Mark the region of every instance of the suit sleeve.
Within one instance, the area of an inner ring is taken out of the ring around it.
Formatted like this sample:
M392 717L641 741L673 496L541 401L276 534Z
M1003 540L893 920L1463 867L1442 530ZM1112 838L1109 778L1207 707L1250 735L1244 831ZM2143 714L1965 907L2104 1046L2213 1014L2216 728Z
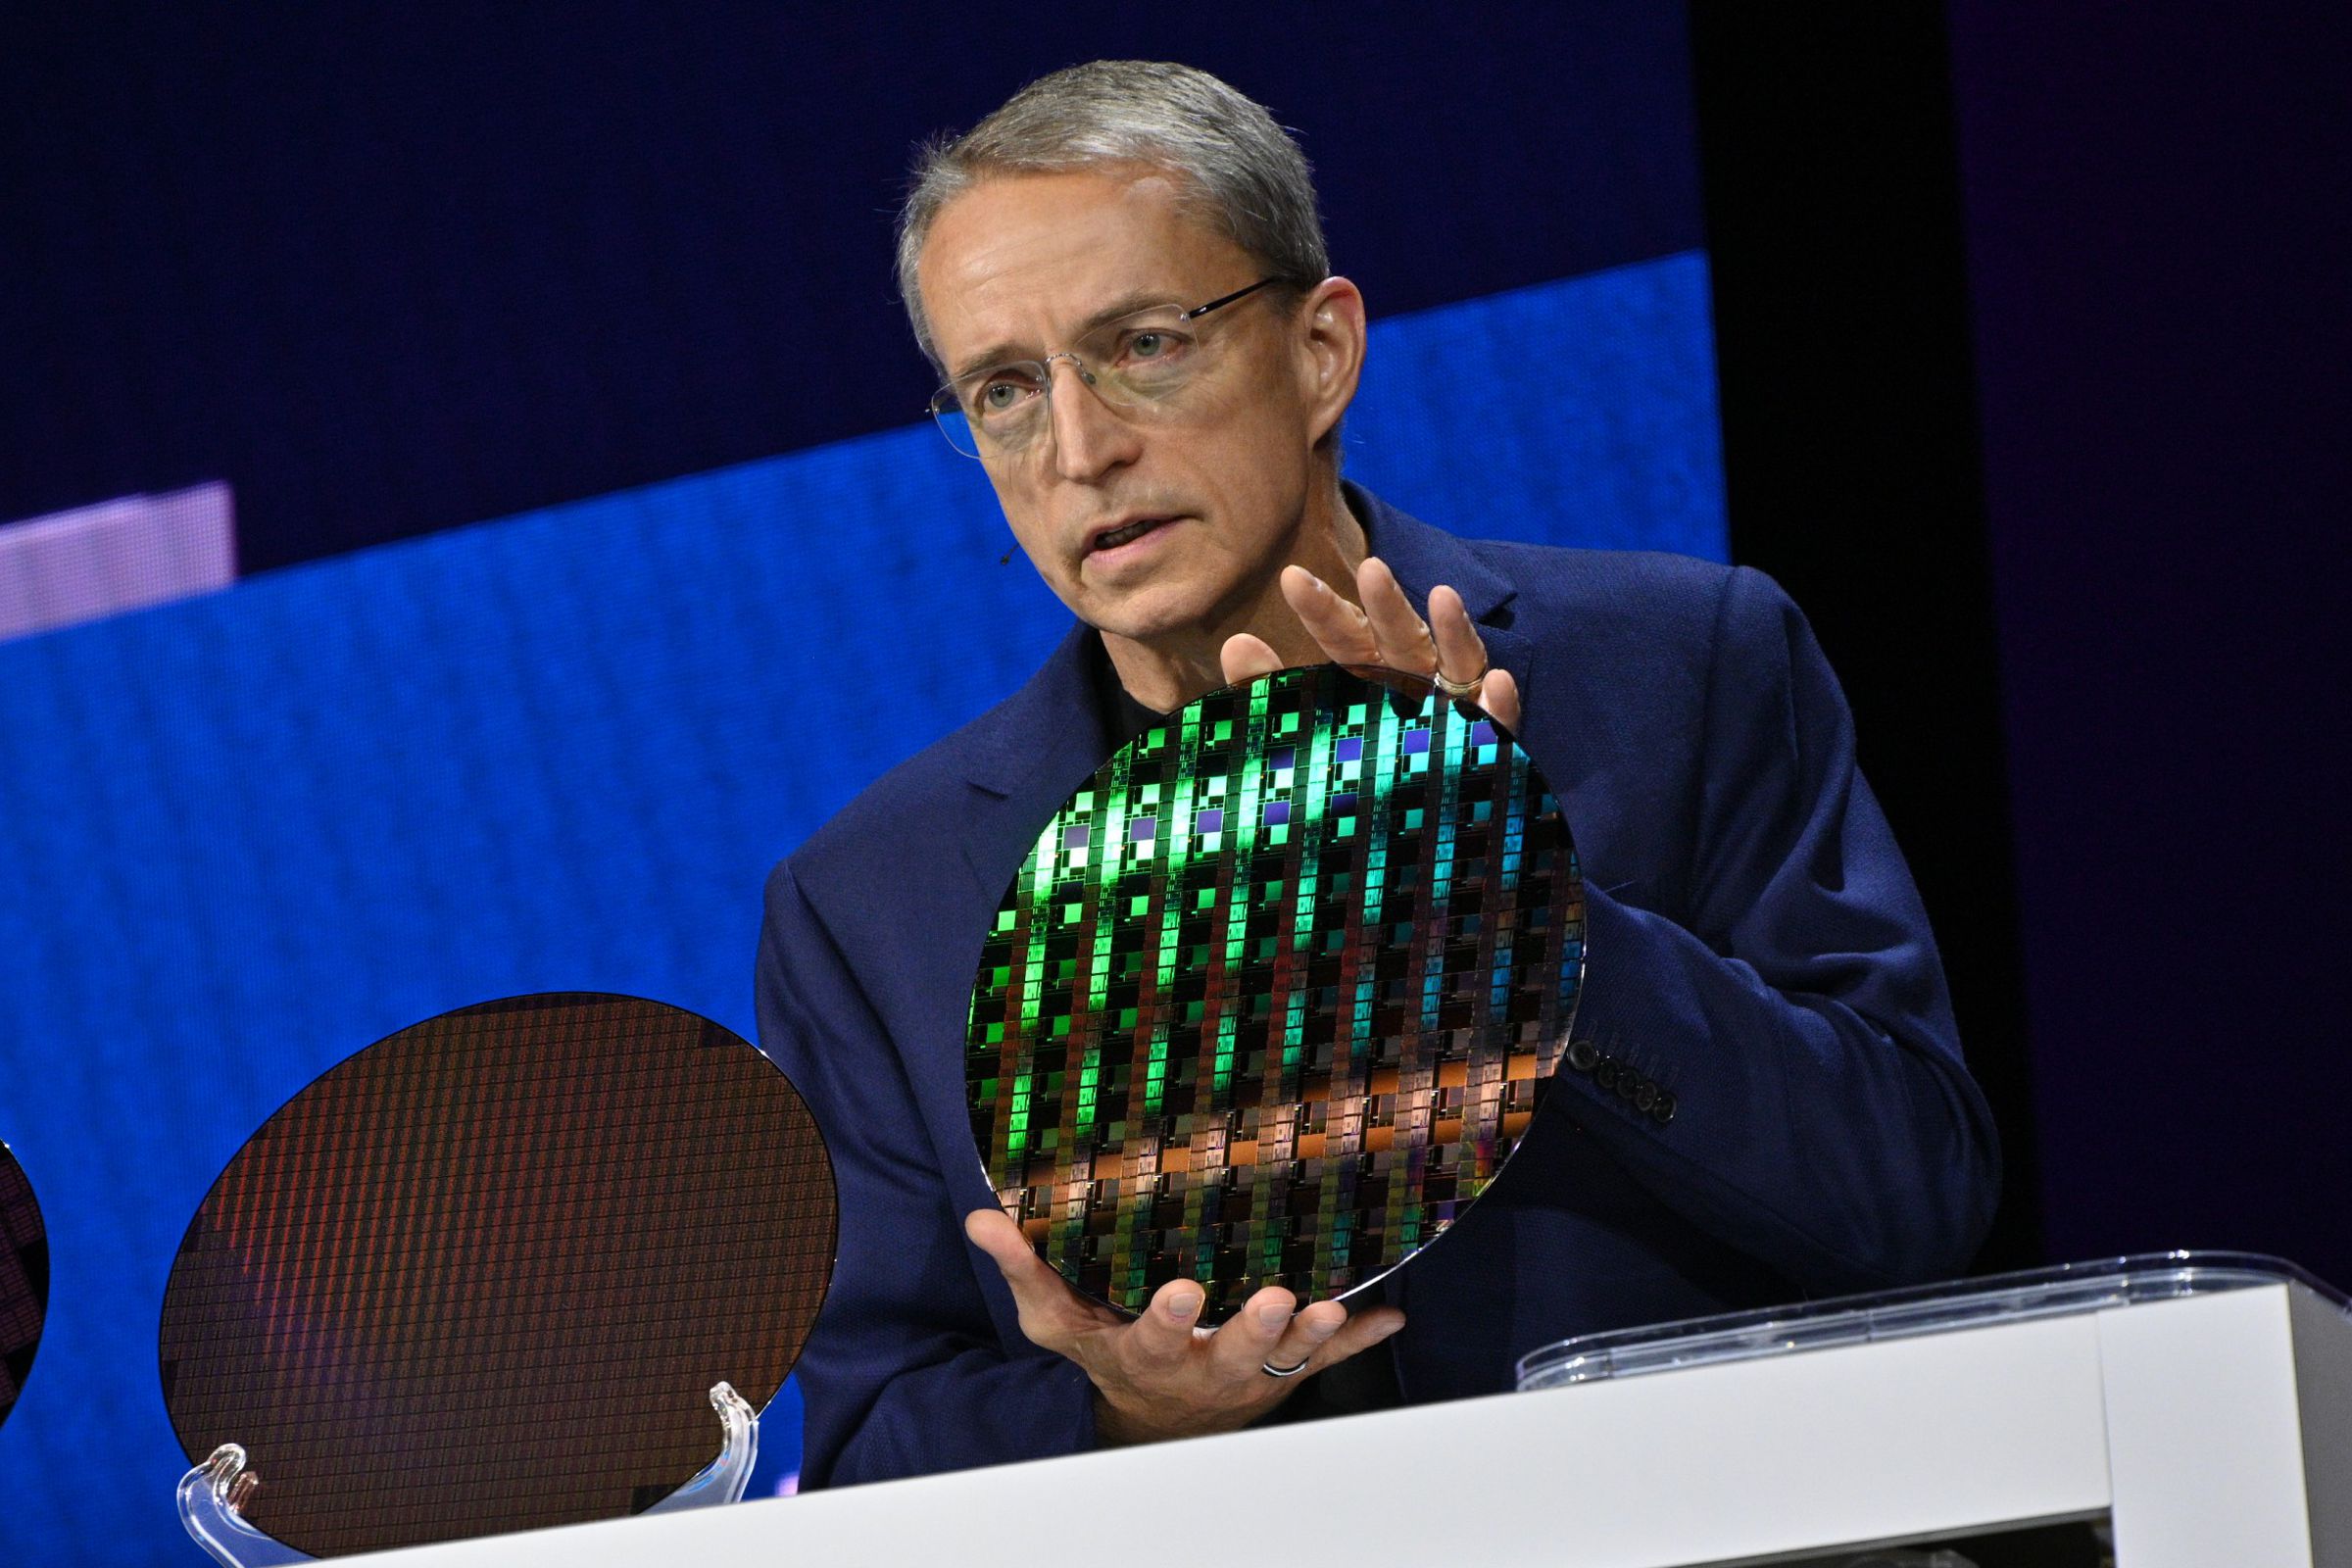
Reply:
M897 1051L838 948L813 911L787 862L770 878L756 978L760 1044L808 1102L826 1140L840 1203L839 1252L823 1311L796 1369L807 1407L802 1482L810 1489L1067 1453L1094 1446L1091 1385L1075 1364L1015 1339L1010 1348L1001 1340L943 1174L929 1158L930 1143Z
M1638 1178L1705 1231L1765 1261L1808 1293L1830 1295L1961 1273L1987 1230L1999 1184L1999 1146L1984 1097L1964 1066L1941 965L1919 896L1877 802L1857 769L1852 717L1802 614L1768 578L1742 567L1725 579L1707 675L1687 907L1676 919L1587 887L1589 980L1573 1045L1552 1088L1555 1101Z

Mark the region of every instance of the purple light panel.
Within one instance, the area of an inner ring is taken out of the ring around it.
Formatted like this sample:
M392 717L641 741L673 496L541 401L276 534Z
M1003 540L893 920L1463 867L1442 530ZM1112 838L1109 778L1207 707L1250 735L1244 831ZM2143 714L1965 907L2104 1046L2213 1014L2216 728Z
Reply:
M216 482L156 496L131 496L0 526L0 639L62 627L229 586L235 575L234 511L229 486Z

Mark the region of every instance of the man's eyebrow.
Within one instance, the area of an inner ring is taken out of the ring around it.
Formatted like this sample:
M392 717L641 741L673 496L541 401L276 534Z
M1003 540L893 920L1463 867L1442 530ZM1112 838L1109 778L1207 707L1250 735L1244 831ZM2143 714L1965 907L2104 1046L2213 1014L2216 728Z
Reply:
M1166 291L1131 290L1093 313L1080 323L1070 337L1075 340L1109 322L1151 308L1170 304ZM964 359L950 374L951 382L961 382L972 376L1009 362L1033 360L1036 356L1023 352L1024 345L1001 342Z

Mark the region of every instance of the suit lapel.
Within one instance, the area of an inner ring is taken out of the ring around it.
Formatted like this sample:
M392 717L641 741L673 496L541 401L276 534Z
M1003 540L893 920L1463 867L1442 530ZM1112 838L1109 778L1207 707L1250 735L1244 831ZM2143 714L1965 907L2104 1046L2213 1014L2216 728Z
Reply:
M955 935L918 945L920 959L910 974L908 1025L903 1031L904 1057L958 1213L993 1201L983 1164L972 1138L964 1077L964 1027L980 936L1047 822L1111 751L1102 721L1091 661L1103 657L1093 628L1077 624L1031 679L959 738L963 826L955 834L962 858L960 895L948 891L956 868L942 864L943 892L931 914ZM1010 1303L995 1284L994 1270L982 1270L983 1285L1009 1326Z
M1036 674L991 715L994 721L972 738L963 771L970 789L975 830L961 836L967 864L992 909L1051 817L1114 749L1102 726L1096 662L1105 659L1094 628L1077 623Z

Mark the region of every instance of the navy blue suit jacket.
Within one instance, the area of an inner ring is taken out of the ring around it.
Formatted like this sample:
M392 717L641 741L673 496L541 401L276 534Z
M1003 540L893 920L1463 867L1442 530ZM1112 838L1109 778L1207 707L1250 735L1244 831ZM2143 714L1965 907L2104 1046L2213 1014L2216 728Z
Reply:
M1518 1354L1569 1334L1957 1274L1982 1239L1997 1193L1998 1147L1984 1099L1963 1065L1940 964L1908 871L1856 763L1849 712L1801 614L1765 576L1684 558L1458 540L1349 488L1350 505L1413 600L1450 583L1524 694L1523 744L1561 797L1588 880L1588 966L1575 1035L1622 1068L1559 1074L1519 1152L1458 1225L1383 1287L1409 1321L1385 1347L1408 1402L1505 1389ZM756 978L761 1042L811 1103L834 1158L842 1205L839 1259L828 1301L798 1369L808 1405L804 1484L842 1484L1068 1452L1094 1443L1090 1389L1078 1367L1026 1342L996 1267L963 1240L961 1215L995 1201L969 1130L962 1066L967 1003L985 927L1044 823L1113 749L1098 699L1108 662L1095 632L1081 625L1018 693L880 779L774 870Z

